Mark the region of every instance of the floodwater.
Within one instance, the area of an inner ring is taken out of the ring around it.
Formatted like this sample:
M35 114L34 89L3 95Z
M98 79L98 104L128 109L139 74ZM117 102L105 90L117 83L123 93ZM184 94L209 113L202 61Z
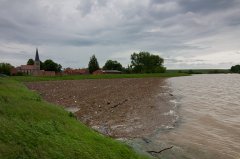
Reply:
M130 144L138 150L141 151L147 151L152 150L156 151L173 146L173 148L162 152L159 154L152 154L157 157L171 159L179 158L200 159L240 159L240 74L221 74L217 75L195 75L187 77L167 78L167 84L175 98L175 100L170 101L175 105L175 109L165 115L175 115L177 120L175 124L167 129L162 129L143 139L138 139L132 140Z

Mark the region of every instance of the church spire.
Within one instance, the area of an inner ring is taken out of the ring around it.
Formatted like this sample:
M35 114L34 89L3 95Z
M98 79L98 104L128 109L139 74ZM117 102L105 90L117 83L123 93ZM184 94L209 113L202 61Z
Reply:
M36 48L36 52L35 61L40 61L38 52L38 48Z

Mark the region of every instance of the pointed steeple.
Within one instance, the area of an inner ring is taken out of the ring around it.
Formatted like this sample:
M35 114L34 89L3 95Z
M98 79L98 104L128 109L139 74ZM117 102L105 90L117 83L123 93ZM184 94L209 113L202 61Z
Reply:
M36 48L36 52L35 61L40 61L38 52L38 48Z

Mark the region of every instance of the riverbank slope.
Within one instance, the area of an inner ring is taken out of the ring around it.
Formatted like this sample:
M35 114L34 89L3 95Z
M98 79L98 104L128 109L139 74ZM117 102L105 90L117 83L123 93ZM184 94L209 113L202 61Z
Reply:
M107 158L111 159L112 158L133 158L131 159L140 158L147 158L147 157L139 155L126 145L107 137L105 137L95 132L77 120L70 114L62 109L62 108L44 101L41 98L37 93L30 91L21 83L11 80L8 78L1 78L0 83L0 158L75 158L98 159Z
M161 128L172 127L176 118L172 112L175 106L170 101L173 97L168 87L166 87L165 78L122 78L120 79L104 79L92 80L94 79L78 80L52 81L40 82L29 82L25 84L32 90L39 92L43 98L49 102L56 104L61 105L66 109L75 113L78 119L94 129L106 135L118 138L139 138L144 137L156 131Z

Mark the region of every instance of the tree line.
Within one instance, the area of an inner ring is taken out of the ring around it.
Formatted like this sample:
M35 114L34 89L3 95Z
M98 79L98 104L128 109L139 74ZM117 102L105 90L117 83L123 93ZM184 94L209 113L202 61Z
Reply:
M121 63L115 60L107 60L103 67L101 68L104 70L116 70L120 71L124 73L163 73L167 70L166 69L163 65L164 61L165 60L158 55L155 55L148 52L142 52L136 53L134 52L131 56L131 62L127 67L123 67ZM50 59L49 59L44 61L44 62L40 61L40 68L41 70L50 71L61 72L62 68L63 67L59 64ZM88 69L91 74L95 71L100 69L98 61L95 55L89 58L91 59L90 60L88 64ZM14 68L11 64L7 63L0 63L0 74L4 74L9 75L11 74L11 69ZM231 73L240 73L240 65L235 65L230 68ZM34 65L34 60L30 58L27 62L27 65Z
M103 67L101 68L104 70L116 70L120 71L124 73L162 73L166 71L166 69L163 65L164 61L165 60L158 55L155 55L151 54L148 52L141 52L137 53L133 53L131 56L131 63L127 68L123 67L121 63L115 60L107 60ZM40 61L40 68L41 70L50 71L61 72L62 68L63 67L59 64L50 59L49 59L44 61L44 62ZM93 55L90 59L89 63L88 64L88 69L91 74L95 71L100 69L98 61L95 55ZM10 71L13 66L7 63L1 63L0 66L0 73L10 75ZM34 65L34 60L30 58L27 62L27 65Z
M232 66L230 70L232 73L240 73L240 65L234 65L236 66Z
M61 72L62 68L63 67L59 64L50 59L45 60L44 62L40 61L40 68L41 70L50 71ZM29 59L27 62L27 65L34 65L34 61L33 59Z
M11 64L7 63L0 63L0 74L9 75L11 74L11 70L13 67Z
M133 53L131 56L131 63L127 68L123 67L121 63L115 60L107 60L105 64L102 68L104 70L116 70L120 71L124 73L162 73L166 71L166 69L163 65L164 61L165 60L158 55L154 55L148 52L140 52L138 53ZM59 64L50 59L49 59L44 61L44 62L40 61L40 68L41 70L50 71L61 72L62 68L63 67ZM90 59L89 63L88 64L88 69L91 74L95 71L100 69L98 61L95 55L93 55ZM1 63L0 66L0 73L10 75L10 71L13 66L7 63ZM27 65L34 65L34 60L32 59L27 60Z
M165 60L158 55L155 55L151 54L148 52L141 52L137 53L133 53L131 56L131 64L126 68L121 65L118 61L108 60L106 62L102 69L105 70L116 70L121 71L124 73L162 73L166 71L166 69L163 65L164 61ZM92 73L95 71L100 69L97 59L95 55L93 55L90 59L88 66L89 72Z
M50 71L61 72L62 68L63 67L59 64L50 59L46 60L44 62L40 61L40 68L41 70ZM0 63L0 74L11 75L11 69L15 67L8 63ZM34 65L34 60L32 59L30 59L27 61L27 65ZM22 75L22 73L17 74L20 75Z

